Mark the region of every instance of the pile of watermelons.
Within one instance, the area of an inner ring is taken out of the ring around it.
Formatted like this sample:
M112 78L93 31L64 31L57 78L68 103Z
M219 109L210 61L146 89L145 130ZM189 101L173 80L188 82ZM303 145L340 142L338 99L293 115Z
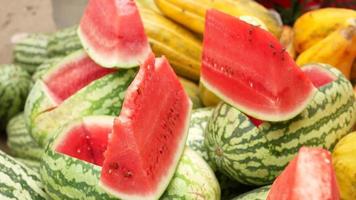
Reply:
M20 35L15 38L14 64L0 66L0 129L6 129L8 153L0 152L0 199L162 199L213 200L217 199L250 200L319 200L356 199L356 133L352 133L356 120L356 100L351 80L355 78L356 36L356 10L329 8L309 12L298 18L293 28L283 27L277 17L261 5L251 0L192 1L170 0L141 1L123 0L90 0L78 25L50 34L41 33Z

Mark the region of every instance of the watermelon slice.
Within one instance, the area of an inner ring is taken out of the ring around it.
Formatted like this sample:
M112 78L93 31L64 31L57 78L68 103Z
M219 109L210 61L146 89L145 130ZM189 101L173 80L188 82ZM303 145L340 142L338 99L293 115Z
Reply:
M317 89L332 82L337 79L337 77L325 68L318 66L321 64L311 64L303 66L302 70L308 77Z
M104 190L122 199L158 199L169 184L184 148L190 116L192 104L168 62L164 57L155 59L151 57L142 66L136 77L129 87L127 91L121 113L119 117L115 119L113 133L110 138L101 174L100 184Z
M151 52L141 19L139 12L133 0L106 0L105 3L101 0L90 0L86 8L78 29L78 34L84 48L93 60L102 66L110 68L114 67L127 68L136 67L143 63Z
M244 22L234 17L215 10L208 10L206 17L206 27L204 35L202 67L201 74L201 82L210 90L222 99L245 113L257 119L268 121L281 121L291 119L302 111L313 97L316 90L312 83L308 78L295 63L278 41L273 35L262 29Z
M43 80L47 88L53 99L59 104L93 81L98 79L108 74L115 72L116 70L104 68L95 63L84 51L80 51L71 55L62 61L54 68L44 75Z
M85 51L81 50L70 54L60 61L54 63L52 67L46 72L40 80L38 80L32 89L26 101L25 109L26 123L30 128L34 125L33 120L40 114L57 108L61 103L92 82L112 73L117 72L117 70L104 68L98 65L92 60L90 58Z
M60 135L61 138L56 139L53 147L57 152L94 164L98 166L102 166L104 159L104 153L107 147L109 133L112 131L113 121L114 123L114 117L108 116L95 116L91 117L86 117L81 120L66 128L69 130L63 130L63 134Z
M313 148L301 147L297 156L289 164L279 177L275 180L266 200L336 200L340 199L336 180L336 176L332 166L331 155L328 151L321 148Z

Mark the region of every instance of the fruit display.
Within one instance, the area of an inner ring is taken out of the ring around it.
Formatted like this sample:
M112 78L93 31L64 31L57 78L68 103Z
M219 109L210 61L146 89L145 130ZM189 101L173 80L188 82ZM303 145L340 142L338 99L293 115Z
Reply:
M344 8L323 8L327 1L317 1L211 0L107 0L104 5L102 0L89 0L81 16L68 27L49 33L17 33L10 39L13 46L13 64L0 64L0 129L7 133L0 137L0 199L31 200L49 199L58 200L159 200L348 200L355 200L356 149L356 85L356 10Z

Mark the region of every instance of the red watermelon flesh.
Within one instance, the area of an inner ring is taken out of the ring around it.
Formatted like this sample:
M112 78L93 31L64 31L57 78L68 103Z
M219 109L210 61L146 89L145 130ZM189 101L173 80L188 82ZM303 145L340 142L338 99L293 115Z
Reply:
M303 71L308 77L310 79L314 85L314 86L318 88L328 84L329 83L330 83L337 79L337 77L325 69L317 65L308 65L302 68Z
M141 67L136 77L129 87L126 94L120 116L115 119L113 133L110 138L108 148L105 154L105 159L102 170L100 184L105 190L122 199L158 199L168 185L173 175L183 150L186 138L192 104L168 62L164 57L155 59L151 56Z
M319 66L320 65L309 65L302 68L303 73L308 77L316 88L319 88L328 84L332 82L337 79L337 77L329 71L324 68ZM264 121L248 116L251 122L256 126L257 126L261 125Z
M295 63L275 37L268 32L262 29L244 22L234 17L215 10L209 10L206 15L206 21L203 46L203 52L201 78L203 84L221 98L243 112L257 119L269 121L283 121L292 118L301 112L307 105L312 98L316 89L308 78Z
M114 117L88 117L81 121L76 123L67 130L65 130L65 134L61 135L61 137L55 145L55 150L60 153L94 164L100 166L102 166L104 159L104 152L107 148L108 136L112 129L113 121Z
M299 151L298 155L292 160L282 173L274 182L268 195L267 200L338 200L340 199L334 170L332 164L331 156L330 152L321 148L312 148L302 147Z
M107 0L104 2L101 0L90 0L86 8L82 17L78 31L79 37L84 48L94 61L105 67L112 68L112 67L127 68L136 67L140 64L142 64L151 52L141 19L139 12L133 0Z
M45 75L43 79L51 95L55 101L59 104L60 103L93 81L98 79L110 73L116 72L115 70L109 69L104 68L98 65L83 51L77 52L71 55L62 61L56 69Z

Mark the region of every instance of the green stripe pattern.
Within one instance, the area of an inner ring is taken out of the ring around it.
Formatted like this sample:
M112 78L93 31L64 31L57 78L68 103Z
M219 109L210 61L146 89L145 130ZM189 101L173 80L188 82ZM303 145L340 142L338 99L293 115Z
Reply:
M174 199L179 200L193 199L212 200L219 200L221 193L219 184L217 180L213 171L200 155L195 152L187 147L186 147L178 165L175 173L170 183L165 192L160 199L165 200L170 200Z
M26 159L35 160L39 161L44 151L34 140L29 133L28 129L25 123L24 113L21 113L14 117L10 120L7 126L7 144L13 156Z
M47 112L42 112L34 117L34 119L30 125L31 130L30 132L32 136L40 146L45 147L49 140L58 129L66 124L84 116L97 115L112 115L117 116L121 109L126 90L136 74L137 69L132 69L128 70L120 69L119 71L107 75L92 82L67 99L54 109ZM32 105L39 105L35 101ZM39 102L42 99L38 98Z
M20 67L16 65L0 65L0 130L5 127L7 122L14 116L23 110L24 105L28 94L32 86L32 81L30 75L24 70Z
M48 199L43 186L40 180L40 177L38 173L30 169L18 161L1 151L0 152L0 200L37 200Z
M80 42L79 38L77 34L77 26L73 26L73 27L66 28L58 31L54 33L51 37L49 41L48 48L49 53L51 57L62 56L68 55L73 52L83 48Z
M45 34L36 33L34 34L29 34L29 35L15 44L13 55L14 53L14 62L18 64L30 73L32 73L36 70L37 66L41 64L49 57L47 49L49 40L49 36Z
M30 169L38 173L39 175L40 164L40 160L35 160L27 159L23 158L15 157L15 159L26 166Z
M206 108L201 108L193 110L192 113L189 127L186 145L199 154L204 160L208 161L208 156L206 148L204 142L204 131L211 115L212 115L213 109L212 107L208 107Z
M54 200L61 200L65 199L70 200L81 200L85 199L89 200L104 199L117 199L112 196L101 189L99 182L101 171L101 167L56 152L48 146L41 162L40 173L48 195ZM216 178L213 172L205 161L196 153L188 148L186 148L179 163L175 174L167 189L160 199L166 200L177 199L203 199L220 200L220 188Z
M266 200L271 187L270 185L268 186L264 186L248 192L238 196L232 199L233 200Z
M270 184L283 170L288 163L297 153L301 146L305 146L322 147L331 151L336 143L351 130L356 120L356 108L355 97L351 83L337 70L333 68L322 66L337 77L335 81L319 88L314 97L306 108L298 115L291 120L279 122L266 122L257 127L252 123L247 116L227 103L220 103L214 111L206 129L205 143L208 149L209 159L217 166L218 170L240 182L245 184L256 185L263 185Z

